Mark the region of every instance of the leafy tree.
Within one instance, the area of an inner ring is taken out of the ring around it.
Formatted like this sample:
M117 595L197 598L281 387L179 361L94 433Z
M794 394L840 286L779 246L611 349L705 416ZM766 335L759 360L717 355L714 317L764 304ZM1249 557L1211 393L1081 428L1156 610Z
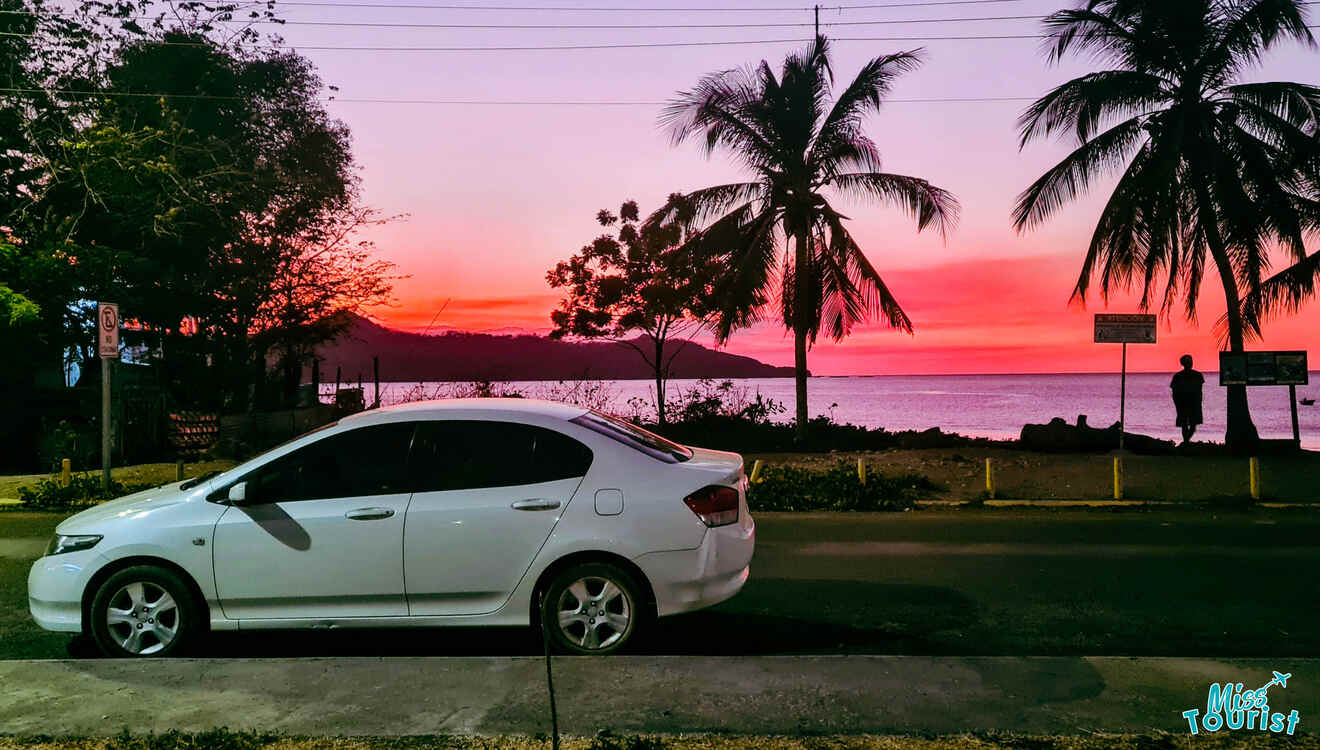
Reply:
M715 336L723 343L735 329L761 319L778 274L781 322L794 333L797 437L807 439L807 348L822 331L836 341L846 337L854 325L875 314L895 328L911 333L912 323L845 226L845 217L830 205L826 192L886 202L900 207L915 218L919 230L933 226L943 233L956 219L959 206L951 194L920 178L882 172L879 150L863 130L864 118L878 110L896 78L919 65L920 52L899 52L870 60L847 87L834 96L828 41L819 36L808 50L787 57L778 78L767 61L750 71L730 70L704 77L693 89L679 93L662 116L676 143L700 136L708 154L722 149L754 174L755 181L715 186L687 194L698 222L714 220L693 238L694 252L719 260L727 269L714 286ZM787 250L781 267L779 250ZM668 211L653 219L664 222Z
M623 203L618 215L602 209L595 218L604 227L619 225L617 234L603 234L546 274L550 287L566 289L566 296L551 316L554 327L550 337L608 338L633 348L654 372L658 421L663 424L666 419L666 383L672 374L672 363L687 342L709 323L709 300L721 266L712 258L695 253L693 247L684 243L692 215L683 195L671 194L664 210L670 214L669 221L641 224L638 206L633 200ZM631 333L641 333L642 344L628 338Z
M372 243L354 239L363 227L384 224L392 219L379 217L371 208L356 207L348 211L337 212L317 227L317 231L296 236L278 243L276 261L269 271L270 281L252 320L249 330L257 350L274 354L281 379L281 392L286 403L291 400L301 379L303 366L312 360L317 346L336 338L350 329L355 316L365 315L371 308L389 303L392 299L393 264L374 257Z
M90 72L86 84L118 92L153 92L162 97L110 96L79 99L78 120L68 133L53 129L42 152L42 178L32 183L17 228L32 239L26 246L33 253L67 252L76 271L67 300L113 298L139 327L133 337L152 354L181 403L214 408L248 409L264 376L272 346L282 372L296 371L308 355L308 341L343 330L334 312L359 310L389 296L389 265L368 258L369 247L352 241L352 230L380 220L361 205L348 128L329 117L319 99L323 85L309 62L293 53L223 47L196 30L168 29L122 40L111 59Z
M1289 39L1314 44L1300 0L1091 0L1079 9L1058 11L1045 19L1052 63L1074 52L1104 61L1110 67L1079 77L1055 88L1028 108L1020 120L1022 145L1051 135L1076 141L1077 148L1020 195L1012 218L1019 231L1036 226L1090 187L1097 176L1120 174L1092 236L1073 298L1083 301L1095 278L1105 299L1114 289L1141 288L1141 308L1157 305L1167 314L1182 300L1187 318L1195 320L1201 283L1207 268L1219 277L1227 301L1226 330L1229 350L1240 353L1255 321L1242 312L1242 294L1259 295L1272 243L1293 259L1305 258L1304 233L1314 225L1315 196L1298 189L1315 182L1316 128L1320 118L1320 89L1292 82L1239 83L1242 74L1276 44ZM1244 386L1228 387L1227 443L1245 450L1257 440Z

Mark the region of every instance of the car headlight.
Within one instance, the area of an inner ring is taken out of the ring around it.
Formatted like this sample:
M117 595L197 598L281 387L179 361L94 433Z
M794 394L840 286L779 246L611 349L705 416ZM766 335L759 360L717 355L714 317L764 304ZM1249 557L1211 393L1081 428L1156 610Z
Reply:
M50 556L70 552L85 550L94 547L103 537L99 535L64 535L56 534L51 540L46 549L45 555Z

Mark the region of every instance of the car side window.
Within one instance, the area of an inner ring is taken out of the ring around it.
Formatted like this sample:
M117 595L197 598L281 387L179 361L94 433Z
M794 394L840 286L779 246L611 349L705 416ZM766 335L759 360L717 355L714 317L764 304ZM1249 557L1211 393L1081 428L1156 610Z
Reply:
M585 476L592 462L592 453L586 445L564 434L542 427L511 422L466 420L445 420L419 423L413 454L413 484L415 491L442 491L525 485Z
M415 423L392 423L358 428L324 438L268 463L245 478L249 501L270 502L378 495L408 492L407 469Z

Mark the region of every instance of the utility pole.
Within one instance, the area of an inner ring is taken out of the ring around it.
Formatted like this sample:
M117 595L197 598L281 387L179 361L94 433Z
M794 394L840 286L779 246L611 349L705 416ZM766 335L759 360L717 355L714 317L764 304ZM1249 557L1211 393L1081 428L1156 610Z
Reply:
M813 7L814 12L815 22L815 36L818 38L820 34L819 27L819 13L820 7L818 4Z

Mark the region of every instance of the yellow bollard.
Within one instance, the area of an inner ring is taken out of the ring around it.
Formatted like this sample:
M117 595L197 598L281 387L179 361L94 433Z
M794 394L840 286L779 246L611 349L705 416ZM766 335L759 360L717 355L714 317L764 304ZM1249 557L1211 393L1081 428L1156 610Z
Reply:
M71 460L67 458L63 458L61 464L61 486L68 487L71 483Z
M986 491L990 500L995 499L996 492L992 458L986 458L985 462L986 470Z
M1122 500L1124 495L1124 468L1121 456L1115 456L1113 460L1113 496L1114 500Z
M762 466L762 461L758 459L754 463L752 471L748 481L752 484L759 482L759 477Z
M857 463L857 472L860 484L864 485L866 484L867 472L863 458L859 457Z
M1251 457L1249 461L1250 483L1250 494L1252 499L1258 501L1261 499L1261 482L1260 463L1258 457Z

